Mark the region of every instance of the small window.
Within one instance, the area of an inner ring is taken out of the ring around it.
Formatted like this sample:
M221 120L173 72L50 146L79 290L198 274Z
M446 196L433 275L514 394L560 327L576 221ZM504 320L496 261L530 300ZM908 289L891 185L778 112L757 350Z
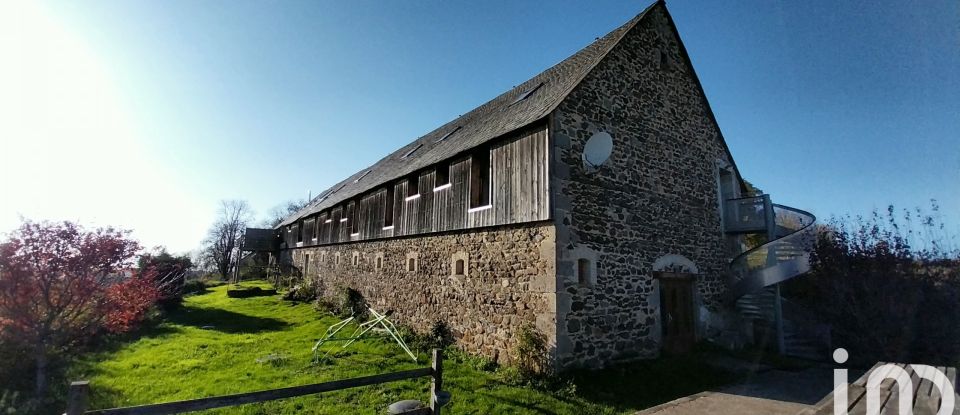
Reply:
M586 287L592 285L591 271L591 267L590 260L582 258L577 261L577 265L578 281L580 286Z
M474 153L471 160L470 185L470 208L476 208L485 206L490 204L490 150L485 148Z
M461 126L457 126L455 129L449 132L440 138L435 141L438 143L445 140L463 128Z
M404 159L410 156L415 152L422 147L422 143L419 143L401 157L404 158Z
M436 168L435 175L435 188L439 188L450 184L450 175L449 177L450 166L449 162L444 161L438 164Z
M416 259L414 258L408 258L407 270L410 272L414 272L416 268Z
M339 252L335 254L335 265L339 265L340 263L340 259L341 255Z
M309 253L304 255L304 259L303 274L305 275L309 274L310 270L310 257Z
M462 259L458 259L455 263L455 275L464 275L465 267L465 261Z
M412 173L407 179L407 198L411 197L418 196L420 192L419 191L419 173Z
M384 208L384 227L392 227L393 225L395 197L395 192L394 185L390 184L386 189L385 195Z
M378 270L382 269L382 257L378 256L376 259L376 269Z
M354 266L358 266L359 265L359 261L360 255L358 252L354 252L352 262Z

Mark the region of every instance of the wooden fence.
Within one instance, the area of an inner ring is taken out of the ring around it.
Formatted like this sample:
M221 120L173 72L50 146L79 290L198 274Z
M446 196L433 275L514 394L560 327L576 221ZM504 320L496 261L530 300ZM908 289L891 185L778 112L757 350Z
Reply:
M432 352L432 365L428 367L356 378L346 379L314 384L228 395L129 407L94 410L87 409L90 386L88 381L73 382L70 387L66 415L152 415L173 414L261 402L314 394L371 385L424 377L431 377L430 399L429 407L406 412L403 415L440 415L442 405L449 401L449 394L441 391L442 385L442 351L435 348Z

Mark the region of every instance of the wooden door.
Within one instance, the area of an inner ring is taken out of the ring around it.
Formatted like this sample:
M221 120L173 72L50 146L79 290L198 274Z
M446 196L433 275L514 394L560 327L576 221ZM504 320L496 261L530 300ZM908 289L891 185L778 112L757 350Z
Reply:
M695 312L693 295L694 291L694 278L693 274L671 273L659 273L658 278L660 285L660 310L663 333L663 345L664 351L674 354L681 354L689 352L693 347L695 340Z

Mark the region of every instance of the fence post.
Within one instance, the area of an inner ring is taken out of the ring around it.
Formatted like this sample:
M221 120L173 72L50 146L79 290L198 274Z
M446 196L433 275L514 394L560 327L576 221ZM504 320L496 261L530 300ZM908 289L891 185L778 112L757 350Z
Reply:
M432 370L430 406L433 415L441 415L441 403L439 402L438 395L442 389L443 354L441 349L432 349Z
M81 415L85 413L88 405L89 381L75 381L70 384L68 399L68 405L66 415Z

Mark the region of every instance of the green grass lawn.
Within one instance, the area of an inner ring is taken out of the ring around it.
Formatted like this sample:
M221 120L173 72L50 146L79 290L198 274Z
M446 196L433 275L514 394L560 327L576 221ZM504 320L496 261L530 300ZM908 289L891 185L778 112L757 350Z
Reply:
M219 286L189 297L161 323L146 329L135 339L110 341L101 351L85 355L69 368L70 380L86 379L91 381L93 409L163 402L292 386L429 366L427 351L419 351L419 364L412 361L394 342L375 338L361 341L322 364L312 364L311 346L338 318L318 312L309 304L296 304L283 301L278 296L235 299L226 297L227 286ZM568 385L553 392L510 383L498 370L485 368L474 360L454 354L445 361L444 388L452 393L452 402L445 408L452 414L598 414L627 413L728 382L732 379L694 357L639 362L604 371L568 373ZM390 403L405 399L428 400L429 377L311 396L229 408L207 413L274 414L333 414L356 413L382 414ZM264 283L243 283L266 287Z

